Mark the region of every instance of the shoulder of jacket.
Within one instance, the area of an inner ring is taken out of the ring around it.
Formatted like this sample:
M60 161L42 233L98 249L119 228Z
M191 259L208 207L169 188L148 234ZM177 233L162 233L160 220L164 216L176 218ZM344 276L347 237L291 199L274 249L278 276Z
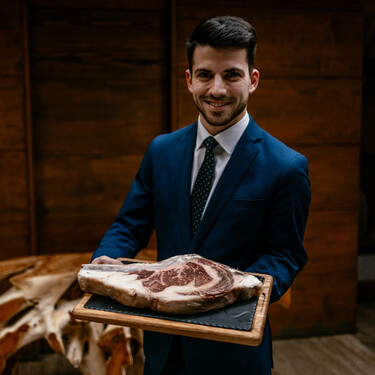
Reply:
M171 143L176 142L180 139L184 138L192 134L190 133L192 132L196 132L196 123L194 123L182 128L173 131L169 133L166 133L159 135L153 139L152 143L158 145L163 145L167 143Z

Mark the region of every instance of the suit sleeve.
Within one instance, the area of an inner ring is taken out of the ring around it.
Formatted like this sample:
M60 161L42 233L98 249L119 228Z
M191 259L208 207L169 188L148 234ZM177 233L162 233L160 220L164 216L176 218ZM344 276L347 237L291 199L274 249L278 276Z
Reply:
M308 215L308 211L311 198L310 189L310 184L308 176L308 166L306 158L299 154L293 158L280 177L272 202L266 225L264 246L261 250L261 254L257 260L246 270L250 272L264 273L272 276L274 280L271 298L271 302L278 301L291 285L298 272L303 268L307 261L307 255L302 242Z
M130 258L134 258L139 251L147 245L154 228L153 202L152 189L152 148L153 144L151 144L146 153L128 194L116 219L103 238L98 248L94 253L91 260L92 260L102 255L106 255L112 258L125 257Z

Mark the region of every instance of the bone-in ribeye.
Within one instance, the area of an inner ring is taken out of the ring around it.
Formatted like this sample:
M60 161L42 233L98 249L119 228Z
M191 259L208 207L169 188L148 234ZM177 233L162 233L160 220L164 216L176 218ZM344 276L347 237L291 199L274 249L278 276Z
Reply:
M262 283L254 276L237 270L222 264L207 259L196 254L187 254L172 257L160 262L150 263L139 263L119 265L87 264L83 265L78 275L78 280L82 290L93 293L110 297L125 305L140 308L149 308L155 311L176 314L191 314L220 308L240 300L248 299L261 293Z

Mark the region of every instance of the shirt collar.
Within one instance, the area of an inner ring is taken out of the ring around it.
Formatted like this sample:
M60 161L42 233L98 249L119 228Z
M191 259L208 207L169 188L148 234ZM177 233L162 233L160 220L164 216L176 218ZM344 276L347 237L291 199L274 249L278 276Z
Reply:
M239 121L225 130L221 132L214 137L224 151L230 155L232 154L238 142L246 128L249 122L249 116L247 112L246 112L244 117ZM212 135L204 128L199 115L198 121L198 125L196 145L196 151L203 146L203 140Z

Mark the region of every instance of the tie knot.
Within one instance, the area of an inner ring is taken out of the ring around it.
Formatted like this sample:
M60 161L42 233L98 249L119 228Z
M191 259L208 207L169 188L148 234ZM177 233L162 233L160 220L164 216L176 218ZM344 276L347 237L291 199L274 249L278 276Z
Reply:
M207 150L212 152L214 148L218 145L218 143L214 137L210 136L211 137L207 137L204 141L205 145Z

